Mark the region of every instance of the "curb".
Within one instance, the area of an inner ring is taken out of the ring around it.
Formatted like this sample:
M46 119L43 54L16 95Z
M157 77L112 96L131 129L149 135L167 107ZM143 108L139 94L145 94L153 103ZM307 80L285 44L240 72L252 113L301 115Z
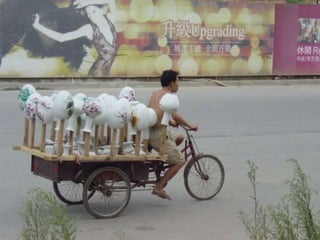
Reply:
M0 91L19 90L24 84L31 84L37 89L59 90L66 89L82 89L89 88L87 89L98 88L121 88L127 86L143 88L155 88L160 87L160 82L152 80L152 81L123 80L108 80L104 81L80 80L52 80L30 81L25 80L21 81L10 81L0 82ZM181 81L181 85L184 87L191 87L214 86L227 86L223 83L215 80L200 79L189 81Z
M92 81L94 80L67 80L42 80L38 81L30 80L24 80L0 81L0 91L19 90L22 86L26 84L30 84L39 89L57 90L68 89L79 89L110 88L120 88L128 86L139 88L155 88L160 87L160 83L155 80L151 80L147 81L143 80L139 81L130 79L123 80L123 79ZM184 87L216 87L239 86L272 86L277 85L281 86L300 85L320 85L320 79L259 79L255 80L249 79L225 80L209 79L192 79L190 80L180 80L180 84Z

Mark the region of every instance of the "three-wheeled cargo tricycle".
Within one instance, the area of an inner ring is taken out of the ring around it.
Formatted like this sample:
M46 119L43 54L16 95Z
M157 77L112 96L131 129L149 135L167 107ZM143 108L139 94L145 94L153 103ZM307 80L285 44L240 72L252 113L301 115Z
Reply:
M169 166L166 162L166 156L162 147L158 152L148 150L148 142L141 139L141 131L137 131L134 137L128 135L126 126L122 129L113 129L103 126L95 126L93 135L84 132L81 140L82 146L75 142L74 132L69 132L67 137L69 145L65 149L66 137L64 126L64 120L52 123L50 139L56 143L52 152L52 143L48 142L46 129L47 125L43 124L37 127L35 120L25 120L23 144L13 149L25 152L31 155L31 170L34 174L48 179L53 182L53 188L57 197L66 204L83 204L91 215L97 218L109 218L117 216L125 209L130 199L132 189L139 188L149 189L159 181ZM185 188L192 197L198 200L207 200L216 196L223 186L225 174L223 165L218 158L210 154L199 153L196 143L189 129L184 128L186 135L184 144L181 150L186 162L183 175ZM99 141L100 136L105 138L110 152L102 150ZM40 127L40 143L37 147L34 140L39 136L35 133ZM164 125L162 146L165 142L167 127ZM125 151L127 145L131 145L131 152ZM132 141L128 141L130 136Z

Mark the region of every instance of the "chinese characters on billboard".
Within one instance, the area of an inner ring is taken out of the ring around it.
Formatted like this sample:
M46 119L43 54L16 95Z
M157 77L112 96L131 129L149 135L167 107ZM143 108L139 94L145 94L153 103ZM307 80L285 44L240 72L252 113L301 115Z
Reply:
M162 70L172 68L179 70L182 76L204 76L266 74L271 74L272 70L273 35L274 21L274 5L268 4L221 3L210 1L170 1L166 0L150 1L134 1L123 1L128 4L121 5L123 20L123 31L118 33L119 47L118 54L112 69L114 75L137 76L150 76L159 75Z
M299 29L297 41L297 50L296 52L297 56L296 61L302 64L305 63L309 63L320 62L320 17L319 19L311 18L299 18L298 21L298 25Z

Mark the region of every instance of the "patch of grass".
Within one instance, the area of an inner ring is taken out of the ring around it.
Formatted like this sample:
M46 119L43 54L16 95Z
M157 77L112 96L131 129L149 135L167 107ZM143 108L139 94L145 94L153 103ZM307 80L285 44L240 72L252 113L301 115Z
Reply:
M241 210L240 213L240 218L245 227L247 233L251 240L320 240L320 228L319 213L314 210L311 202L311 198L316 192L309 187L308 182L309 177L304 173L297 160L290 159L289 161L293 164L293 177L286 182L286 184L289 188L289 192L283 196L278 204L274 206L264 206L259 200L257 196L257 188L256 175L258 167L256 166L254 162L248 161L249 169L248 176L252 190L252 194L251 198L253 203L253 208L251 213L246 213Z
M66 215L64 206L58 202L54 195L43 191L39 187L30 191L27 196L25 202L22 212L23 222L23 226L20 232L21 239L26 240L76 240L76 228L72 219Z

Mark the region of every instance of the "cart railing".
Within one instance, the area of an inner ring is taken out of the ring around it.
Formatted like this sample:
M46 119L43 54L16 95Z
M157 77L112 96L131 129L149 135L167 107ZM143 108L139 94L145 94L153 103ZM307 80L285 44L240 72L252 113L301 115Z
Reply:
M56 121L49 124L40 124L34 120L30 120L25 117L22 145L14 146L13 149L28 153L50 161L99 161L142 161L155 160L166 161L166 156L163 151L148 153L148 139L143 139L142 133L139 129L133 134L128 132L128 126L118 129L114 129L110 128L106 125L95 125L92 132L81 131L79 122L76 131L67 131L65 128L65 120ZM161 142L164 146L166 139L166 126L163 126L163 138ZM128 145L132 144L131 151L125 151ZM103 138L103 146L101 143ZM106 153L103 149L107 149Z

